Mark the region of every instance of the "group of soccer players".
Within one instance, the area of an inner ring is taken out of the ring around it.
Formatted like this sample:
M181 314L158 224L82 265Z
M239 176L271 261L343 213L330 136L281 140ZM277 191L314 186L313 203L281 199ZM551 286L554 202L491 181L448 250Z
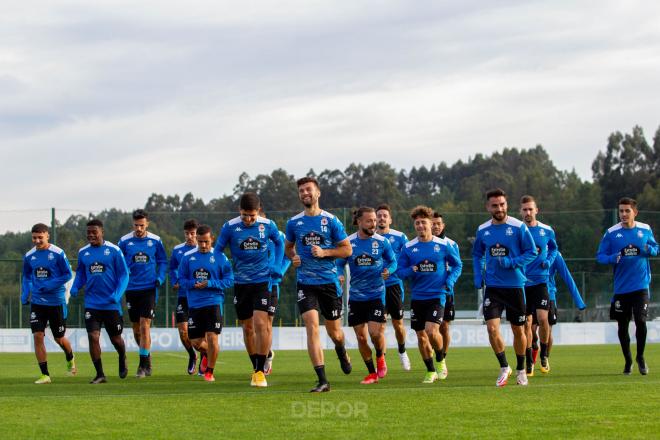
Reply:
M410 291L410 320L426 370L424 384L448 378L446 359L451 334L449 324L454 318L454 287L463 270L457 243L445 236L443 216L422 205L411 210L416 237L409 241L403 233L391 228L391 210L385 203L375 208L362 206L353 213L357 231L349 236L338 218L319 207L320 186L313 177L298 179L298 196L305 210L288 221L283 234L265 215L258 195L246 192L239 200L239 216L224 223L216 240L210 227L189 219L184 225L185 242L174 247L169 262L161 239L148 231L148 214L140 209L133 213L133 231L121 238L116 246L103 238L103 223L96 218L87 223L87 245L80 250L71 296L84 289L85 320L91 358L97 373L91 384L107 382L101 360L100 331L103 326L119 356L119 378L128 375L123 329L122 299L124 295L139 353L138 379L152 375L150 331L159 287L165 283L167 272L178 295L176 318L180 338L189 355L188 374L198 373L212 383L219 349L218 336L222 330L225 289L234 287L234 304L252 367L251 386L265 387L272 368L272 324L279 297L279 285L289 266L295 267L297 278L297 303L306 330L308 353L318 380L311 392L330 391L319 331L321 314L344 374L353 371L341 323L344 289L348 298L348 326L353 327L367 372L361 384L374 384L387 375L385 332L386 315L390 316L397 341L399 360L404 371L411 368L405 345L403 279L408 280ZM521 198L522 221L509 216L505 191L497 188L486 193L486 208L492 218L478 228L472 250L475 288L483 290L483 311L490 342L501 368L496 385L505 386L512 373L506 358L504 341L499 330L503 310L512 328L517 363L516 383L526 386L534 371L537 349L533 342L538 331L541 372L550 372L551 325L556 322L555 273L564 278L579 309L586 308L557 246L553 229L537 220L538 208L532 196ZM636 201L626 198L619 201L620 222L607 231L598 250L597 261L614 266L614 294L610 318L617 320L627 375L633 370L627 324L635 317L638 367L641 374L649 372L644 357L650 276L649 257L658 255L658 245L649 226L636 221ZM49 243L48 226L39 223L32 228L33 248L24 257L21 301L31 305L30 321L41 374L36 384L50 383L44 340L45 326L50 325L55 340L65 353L69 375L77 374L74 355L66 336L65 285L73 275L63 250ZM232 260L223 253L228 247Z

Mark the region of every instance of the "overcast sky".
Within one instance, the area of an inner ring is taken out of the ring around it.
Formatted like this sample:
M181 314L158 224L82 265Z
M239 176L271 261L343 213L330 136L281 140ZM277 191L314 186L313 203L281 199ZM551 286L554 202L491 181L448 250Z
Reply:
M52 207L93 211L114 207L128 210L142 206L151 193L182 194L190 191L205 200L229 193L243 170L254 176L281 167L298 176L310 169L345 168L349 163L385 160L398 169L445 161L449 163L509 147L528 148L542 143L559 169L575 169L582 178L591 179L590 164L612 131L630 132L635 124L641 125L650 140L660 123L660 3L651 1L250 1L42 1L5 2L0 17L0 144L2 203L0 210L0 230L14 229L47 211L33 211L30 218L21 210Z

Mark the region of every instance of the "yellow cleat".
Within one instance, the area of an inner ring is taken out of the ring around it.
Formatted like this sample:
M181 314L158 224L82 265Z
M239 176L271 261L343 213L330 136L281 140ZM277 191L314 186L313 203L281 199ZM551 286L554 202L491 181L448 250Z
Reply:
M550 368L549 361L547 357L541 359L540 371L544 374L548 374L550 372Z
M42 375L33 383L38 384L50 384L51 382L51 378L47 375Z
M253 372L251 376L251 381L250 385L254 387L256 386L256 382L255 378L256 372Z
M255 386L258 387L266 387L268 386L266 378L264 372L260 371L258 371L253 374L254 378Z

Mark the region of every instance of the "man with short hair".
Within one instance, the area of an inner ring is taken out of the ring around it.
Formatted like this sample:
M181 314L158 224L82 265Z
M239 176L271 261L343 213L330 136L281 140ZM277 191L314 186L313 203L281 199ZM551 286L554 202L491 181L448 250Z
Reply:
M387 366L384 355L385 343L385 281L396 269L397 265L395 255L388 240L376 233L376 211L370 207L361 207L353 214L353 224L358 226L358 231L348 237L353 249L353 255L347 259L336 259L340 282L345 282L344 272L347 264L350 275L350 282L348 287L349 307L348 323L354 330L357 338L358 348L369 373L360 384L374 384L387 375ZM374 366L371 348L368 343L370 337L376 353L377 366Z
M195 372L197 356L188 336L188 305L186 288L180 285L179 281L178 270L181 260L185 253L197 247L196 230L199 225L196 219L190 219L185 221L183 225L185 241L175 246L173 249L169 265L169 271L170 281L174 290L178 292L175 317L180 339L189 356L187 369L187 373L192 376ZM199 373L204 374L206 366L206 352L201 352L201 358L199 366Z
M269 260L268 244L270 240L274 243L275 261L280 260L284 252L282 239L274 222L258 215L261 203L256 193L246 192L239 200L239 216L224 223L215 247L216 254L222 253L225 247L229 246L232 258L234 277L234 303L237 315L242 327L245 345L252 364L251 386L267 387L265 372L266 361L270 348L272 333L268 314L270 301L271 276L278 273L279 267L275 267Z
M210 227L206 225L201 225L196 229L197 247L184 254L179 267L179 281L182 287L186 289L189 308L188 328L189 336L194 347L200 351L207 353L207 365L204 375L204 380L208 382L215 382L214 370L219 350L218 336L221 332L223 323L223 316L224 290L233 286L234 280L231 265L224 253L214 250L212 232Z
M443 319L446 298L461 274L462 264L457 253L447 240L433 236L432 231L433 210L425 206L417 206L411 212L417 237L406 244L399 258L397 271L402 278L410 278L411 288L411 327L417 334L419 350L427 370L423 383L432 383L439 379L443 380L447 378L446 369L438 374L433 361L433 350L438 353L442 363L443 341L439 330Z
M455 318L454 290L453 285L446 297L443 320L440 326L440 331L443 342L443 350L442 354L436 353L436 361L438 362L441 376L447 377L448 373L446 362L447 353L451 340L451 335L450 324ZM445 232L446 226L442 214L434 211L432 222L432 232L435 237L445 239L454 250L460 259L460 249L457 243L446 236Z
M132 323L134 338L139 347L139 364L136 375L137 379L152 375L152 368L150 352L151 344L150 326L155 316L155 310L157 299L157 289L164 283L168 266L167 256L162 242L159 236L148 231L149 224L148 213L140 208L132 213L133 225L133 231L121 237L118 245L124 256L130 272L130 278L126 293L126 300L129 316Z
M629 325L631 318L635 320L637 348L636 359L640 374L647 375L649 370L644 357L644 353L647 335L646 321L648 313L651 275L649 259L658 255L658 244L649 225L635 220L638 214L637 203L633 198L624 197L619 200L618 207L620 222L607 230L602 239L597 252L597 261L601 264L613 265L614 279L614 294L611 301L610 318L618 322L618 336L625 362L623 374L628 375L632 374L632 356L630 348Z
M21 302L25 305L30 304L30 323L34 341L35 355L39 364L41 375L34 383L39 384L46 384L51 383L50 373L48 369L46 348L44 340L46 326L50 325L54 340L58 344L65 354L67 365L67 374L71 376L75 375L77 371L73 352L69 340L65 337L67 313L67 305L65 295L65 284L72 278L72 274L69 262L63 250L53 244L49 244L49 231L48 226L42 223L37 223L32 227L31 234L34 247L26 253L23 259Z
M385 281L386 291L385 303L386 313L390 316L398 346L398 354L402 368L406 371L410 371L411 365L405 346L406 338L406 330L403 322L404 310L404 284L396 272L391 274ZM397 261L404 246L408 239L403 232L391 228L392 221L391 210L389 204L381 204L376 209L378 234L388 239L395 254Z
M517 383L524 386L528 384L525 367L526 336L524 330L526 319L525 310L524 286L526 279L524 272L524 267L536 258L536 247L531 234L523 222L507 215L507 201L505 192L498 188L486 192L486 207L492 218L478 227L472 251L474 271L474 284L477 289L485 288L483 307L490 343L502 369L495 385L501 387L507 384L508 379L512 372L505 355L505 344L500 331L501 314L506 309L506 318L510 323L513 334L515 351L517 360Z
M119 357L119 377L123 379L127 374L125 342L122 338L123 324L121 299L128 284L129 272L121 251L117 246L103 238L103 224L101 220L93 219L87 223L87 235L88 244L79 250L78 257L78 265L75 278L71 292L71 296L76 296L80 290L84 288L85 323L88 335L90 355L96 371L96 376L91 380L90 384L99 384L107 381L103 368L101 358L100 331L103 325Z
M525 267L525 275L527 279L525 285L526 322L525 329L527 342L526 355L526 373L528 377L533 376L534 372L534 366L532 348L532 324L538 324L539 330L541 364L540 368L542 373L546 374L550 372L550 366L548 358L548 346L550 334L550 325L548 319L548 312L550 308L548 287L549 273L550 268L553 264L557 254L558 248L555 238L555 233L552 227L538 221L537 217L539 210L534 197L530 195L524 195L520 201L520 212L524 222L532 236L536 247L537 257Z
M297 181L298 193L299 198L304 207L304 211L290 219L286 226L285 252L297 270L298 307L306 328L308 352L319 382L310 392L326 392L331 390L325 373L324 358L319 335L319 308L325 320L325 325L328 335L333 340L342 371L346 374L350 374L352 367L344 343L345 339L340 320L343 311L341 286L339 286L335 258L346 258L352 255L351 246L341 222L333 215L319 208L319 200L321 193L318 181L312 177L303 177Z

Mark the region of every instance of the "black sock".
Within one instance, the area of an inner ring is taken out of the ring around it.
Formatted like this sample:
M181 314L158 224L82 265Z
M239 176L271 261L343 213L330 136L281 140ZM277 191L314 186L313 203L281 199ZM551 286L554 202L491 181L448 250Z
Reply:
M206 373L207 373L212 375L214 371L214 368L208 367L207 366Z
M96 373L97 377L101 377L105 376L104 373L103 369L102 362L101 358L97 359L98 360L93 361L94 366L96 370Z
M126 368L126 358L125 354L120 354L119 357L119 369L121 370L125 370Z
M443 355L443 359L446 359L447 355L447 351L443 348L442 353Z
M432 356L431 358L425 359L423 360L427 369L428 372L436 372Z
M151 354L147 355L146 363L145 364L146 368L151 368L151 355L149 355Z
M46 375L49 376L49 370L48 372L47 362L40 362L39 365L42 375Z
M525 360L526 356L524 355L520 355L516 354L517 364L516 370L520 370L524 369Z
M273 356L273 354L272 350L269 350L269 352L267 356L268 358L272 358Z
M257 368L256 361L256 354L251 354L249 355L253 368L253 370L256 371L256 366Z
M383 356L383 352L381 350L377 349L375 349L376 353L376 357L379 358L382 356Z
M74 355L72 351L70 352L65 352L65 357L67 361L71 361L74 357Z
M531 348L527 348L525 352L526 365L527 365L530 369L533 363L532 354L532 348L530 347Z
M549 357L548 356L548 344L542 343L540 343L540 353L541 359Z
M324 384L328 383L325 373L324 365L319 365L321 366L315 366L314 369L318 377L318 380L320 384Z
M398 351L401 355L402 354L406 352L405 343L401 344L398 344Z
M538 350L539 348L538 343L535 339L532 343L532 347L530 347L534 350Z
M635 321L636 327L637 352L636 359L643 359L644 355L645 347L647 336L647 326L645 321Z
M191 359L196 357L195 351L192 346L188 347L186 349L189 355L189 359L190 357Z
M335 345L335 350L337 354L340 359L344 359L346 355L345 345Z
M508 366L508 364L505 353L504 351L500 353L496 353L496 356L499 362L501 368L504 368Z
M630 338L628 332L629 321L619 321L618 326L618 336L620 344L625 361L627 365L632 364L632 357L630 347Z
M259 371L264 372L264 367L266 359L266 355L261 355L257 354L256 356L255 354L256 362L255 371Z
M435 351L435 354L436 362L442 362L444 358L444 354L443 350L438 350L440 351Z
M369 360L364 361L369 373L372 374L376 373L376 370L374 366L373 359L369 359Z
M139 358L139 366L143 368L146 368L147 366L147 360L148 356L144 355L140 355Z

